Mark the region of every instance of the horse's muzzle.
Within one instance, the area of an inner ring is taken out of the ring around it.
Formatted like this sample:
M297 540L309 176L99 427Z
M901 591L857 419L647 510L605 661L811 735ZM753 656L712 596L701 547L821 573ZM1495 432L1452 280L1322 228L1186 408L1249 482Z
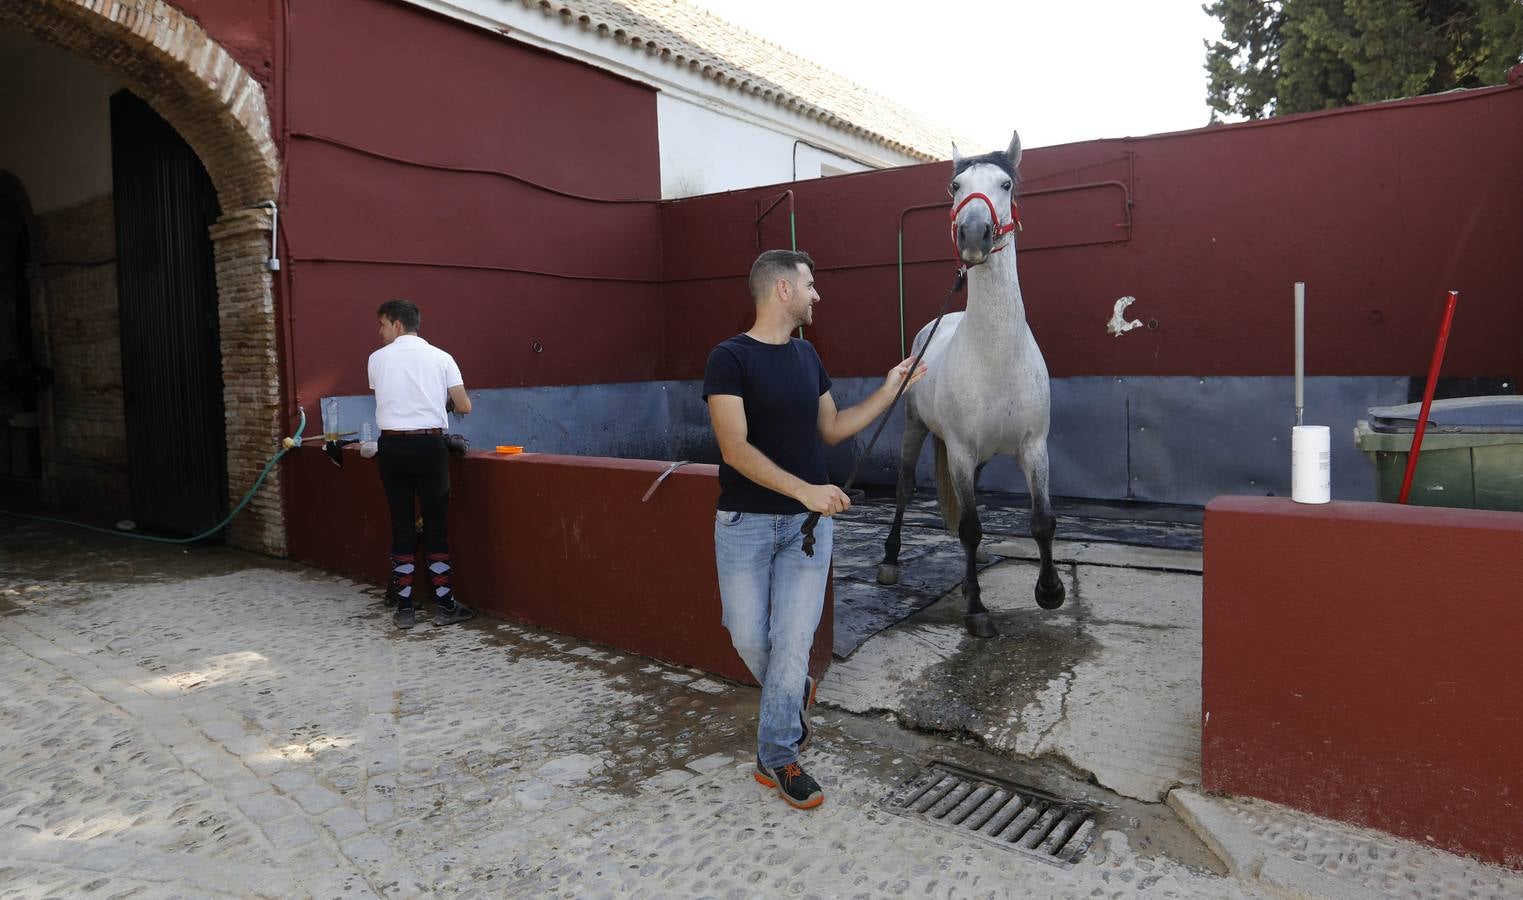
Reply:
M992 224L987 221L981 222L976 221L956 224L956 242L959 258L967 266L979 265L987 260L992 250L994 231Z

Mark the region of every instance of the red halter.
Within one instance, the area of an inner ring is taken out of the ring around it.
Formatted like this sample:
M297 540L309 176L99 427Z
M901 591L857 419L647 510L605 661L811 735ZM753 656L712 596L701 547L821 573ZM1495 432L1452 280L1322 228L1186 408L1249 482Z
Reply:
M949 219L950 223L949 227L950 235L955 247L956 243L956 226L957 218L963 208L976 199L985 203L996 226L994 237L996 242L1005 235L1021 229L1018 207L1012 195L1010 213L1010 222L1001 225L994 205L988 196L979 192L970 194L952 210ZM1006 245L1002 244L990 252L1000 252Z

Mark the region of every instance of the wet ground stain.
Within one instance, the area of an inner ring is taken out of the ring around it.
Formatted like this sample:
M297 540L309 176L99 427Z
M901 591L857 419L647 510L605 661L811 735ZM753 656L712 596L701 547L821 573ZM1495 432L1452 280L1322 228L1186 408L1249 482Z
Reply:
M1100 645L1083 627L1081 591L1074 566L1060 572L1068 588L1068 598L1059 615L1038 609L1032 600L1032 610L993 609L991 615L1000 633L991 639L966 639L957 653L929 668L920 679L920 688L905 698L906 717L918 727L934 731L980 735L1001 723L1009 711L1023 709L1056 681L1099 653ZM962 628L966 604L960 586L908 621L909 626L924 624ZM989 721L992 716L1000 716L1001 722Z
M0 516L0 588L18 589L36 583L83 585L103 583L116 584L140 584L225 575L254 568L267 568L293 571L304 569L297 564L227 547L217 542L183 546L165 544Z

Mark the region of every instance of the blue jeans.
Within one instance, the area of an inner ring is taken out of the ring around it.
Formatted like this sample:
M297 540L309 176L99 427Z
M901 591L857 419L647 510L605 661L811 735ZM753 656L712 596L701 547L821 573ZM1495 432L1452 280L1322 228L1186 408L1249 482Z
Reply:
M833 519L823 517L817 522L814 557L803 554L800 529L808 514L784 515L720 511L716 512L715 547L724 624L741 659L762 688L758 732L758 758L765 767L777 768L797 760L797 744L802 737L801 716L811 646L820 620L832 553Z

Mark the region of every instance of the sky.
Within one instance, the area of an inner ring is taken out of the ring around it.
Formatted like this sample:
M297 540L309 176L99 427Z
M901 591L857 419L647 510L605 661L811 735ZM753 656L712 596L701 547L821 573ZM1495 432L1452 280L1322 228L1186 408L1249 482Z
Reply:
M695 4L846 77L957 133L982 143L974 153L1005 147L1012 129L1019 129L1024 147L1188 129L1208 124L1204 40L1220 37L1218 22L1203 11L1201 0L981 0L977 3L918 0L689 0Z

